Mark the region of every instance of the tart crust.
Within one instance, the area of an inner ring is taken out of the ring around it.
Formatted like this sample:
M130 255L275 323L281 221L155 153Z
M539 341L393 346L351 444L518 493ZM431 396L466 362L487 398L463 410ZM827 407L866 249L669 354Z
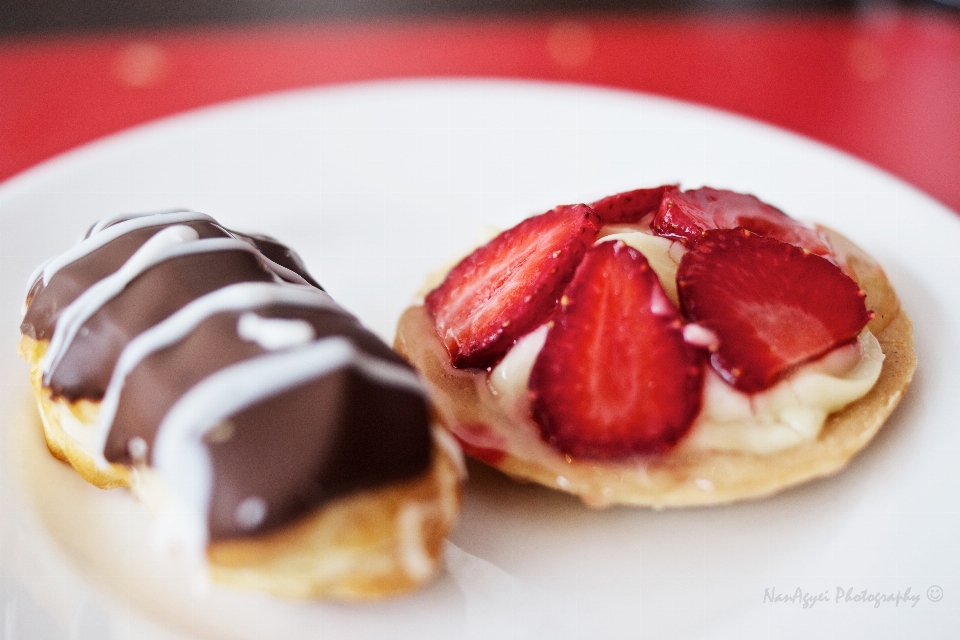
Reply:
M440 421L463 443L465 451L518 480L531 481L577 495L589 506L600 507L619 503L659 508L719 504L764 497L784 489L840 470L871 440L900 401L911 380L916 367L911 324L885 274L873 259L837 232L820 227L846 269L867 294L866 305L876 313L868 326L881 345L885 358L879 380L865 396L828 417L817 439L771 454L696 449L682 442L667 453L621 461L579 460L562 454L541 440L538 426L530 419L519 424L499 405L487 382L486 372L453 369L427 310L421 304L407 309L400 319L394 347L418 369L427 382Z

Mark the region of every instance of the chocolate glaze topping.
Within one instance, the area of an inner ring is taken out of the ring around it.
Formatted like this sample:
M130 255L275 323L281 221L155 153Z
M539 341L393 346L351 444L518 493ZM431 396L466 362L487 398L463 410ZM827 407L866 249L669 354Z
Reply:
M299 274L310 284L317 288L322 289L321 285L314 280L308 273L302 260L296 252L271 237L260 234L241 234L237 232L232 232L237 236L252 242L261 253L269 259L278 264Z
M307 273L299 256L273 239L232 233L208 219L166 223L178 211L125 221L134 228L121 234L111 227L126 222L121 218L94 226L84 241L94 247L88 253L74 248L73 258L39 274L31 286L21 332L39 340L52 340L44 361L45 383L56 395L70 400L101 400L102 461L130 464L148 462L163 474L184 503L202 510L208 541L260 533L285 524L339 495L417 477L429 467L431 454L428 411L423 391L410 366L330 299ZM113 295L93 296L113 280L124 283ZM102 243L103 233L113 233L117 237Z
M60 269L45 287L42 278L33 283L28 298L28 308L21 325L22 333L38 340L50 339L61 311L95 283L115 272L149 239L164 226L158 225L134 230L113 240L94 253L88 254ZM207 222L190 222L185 224L197 231L201 238L221 237L226 238L230 235L218 226Z

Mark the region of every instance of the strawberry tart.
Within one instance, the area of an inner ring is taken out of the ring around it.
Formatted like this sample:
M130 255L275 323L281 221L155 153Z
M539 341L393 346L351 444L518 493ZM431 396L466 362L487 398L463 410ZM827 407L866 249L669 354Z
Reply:
M427 379L438 417L470 455L514 477L575 494L589 505L631 504L658 507L715 504L760 497L839 470L872 439L902 397L916 366L910 323L881 267L853 243L826 227L803 224L754 196L709 188L685 190L669 185L617 194L590 204L560 206L503 232L426 285L424 298L401 316L395 346Z

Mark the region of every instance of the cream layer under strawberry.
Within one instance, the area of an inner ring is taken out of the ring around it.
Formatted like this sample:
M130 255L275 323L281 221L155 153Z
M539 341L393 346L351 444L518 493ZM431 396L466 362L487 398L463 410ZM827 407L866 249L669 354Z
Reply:
M828 415L867 395L879 377L884 357L878 341L868 329L864 329L855 343L838 347L820 359L802 366L785 379L766 390L751 394L744 393L727 384L712 368L706 367L701 412L680 445L695 448L746 452L764 454L780 451L817 438ZM491 390L503 409L519 423L530 421L528 382L532 367L544 343L549 326L544 324L519 340L489 375L488 380ZM621 241L641 252L647 259L671 301L678 305L676 278L679 261L687 250L680 242L653 235L646 224L624 225L604 225L596 242ZM692 324L686 326L685 335L690 342L709 342L710 331Z

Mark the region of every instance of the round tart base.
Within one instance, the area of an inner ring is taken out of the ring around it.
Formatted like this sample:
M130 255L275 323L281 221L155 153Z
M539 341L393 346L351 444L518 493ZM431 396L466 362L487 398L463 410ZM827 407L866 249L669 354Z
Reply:
M763 497L807 481L838 472L871 440L900 401L916 367L911 325L883 271L870 257L838 233L822 229L848 269L867 294L867 306L876 312L868 327L877 338L886 357L877 384L863 398L829 416L817 439L770 455L697 449L682 442L667 453L621 461L580 460L562 454L541 439L538 426L530 419L519 423L503 410L488 385L486 371L457 370L450 365L448 354L437 336L430 316L423 305L408 308L399 321L395 347L426 378L438 418L463 445L465 452L519 480L532 481L579 496L587 504L594 507L627 504L658 508L720 504Z
M461 482L465 472L458 448L444 431L434 429L433 463L420 477L380 488L357 492L329 502L291 524L271 532L247 538L213 542L207 548L208 570L214 581L228 586L257 589L287 598L329 597L347 600L365 600L401 594L421 586L440 570L444 540L459 512ZM145 505L163 504L162 484L150 468L112 464L104 470L64 429L62 423L69 419L93 430L100 403L84 401L73 403L53 399L49 390L43 387L39 364L48 342L22 337L19 353L31 363L31 377L48 449L57 458L72 465L84 479L102 489L129 487Z

